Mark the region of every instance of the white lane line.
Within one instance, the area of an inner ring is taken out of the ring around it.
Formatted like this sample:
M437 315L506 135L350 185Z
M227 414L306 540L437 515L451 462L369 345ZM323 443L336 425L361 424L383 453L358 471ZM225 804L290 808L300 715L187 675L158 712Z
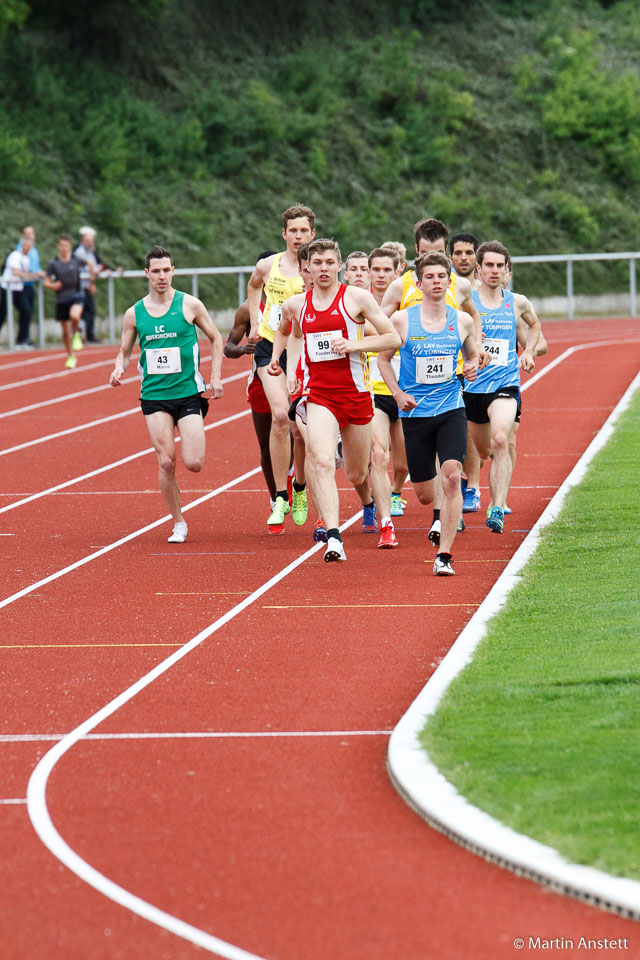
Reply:
M68 734L42 757L29 779L27 794L29 816L36 832L46 847L65 865L83 880L104 895L134 913L200 947L230 960L265 960L236 946L218 938L161 910L110 880L81 858L66 842L53 825L46 802L47 781L56 764L74 745L187 655L242 612L324 546L320 543L310 548L272 577L224 615L202 631L104 707ZM361 510L340 526L341 531L347 529L363 515Z
M388 766L392 782L409 805L438 829L473 851L515 871L566 893L610 909L617 909L640 920L640 882L610 875L597 869L569 862L554 849L506 826L466 800L436 767L419 741L419 735L451 683L471 660L479 643L485 635L487 622L504 604L509 593L518 582L522 569L537 549L543 529L556 519L570 490L583 479L591 461L610 438L617 420L630 404L633 394L640 386L640 374L638 374L599 432L556 493L483 602L456 640L426 685L396 726L389 742Z
M96 393L104 390L115 389L107 383L86 390L49 399L1 413L2 419L42 408L46 408L52 405ZM123 413L115 415L111 418L105 418L80 425L65 431L39 438L17 446L0 451L0 455L22 449L45 441L54 438L83 430L119 417L141 411L139 406L130 408ZM249 371L245 370L242 372L223 379L223 384L232 382L248 376ZM126 378L122 381L122 385L133 383L139 383L139 376Z
M64 369L55 373L48 374L19 381L10 382L6 384L0 385L0 391L4 391L31 385L64 377L74 376L78 373L90 371L114 363L113 358L79 366L74 370Z
M166 515L146 525L67 566L0 601L0 610L45 585L54 581L96 559L116 549L122 545L167 522L172 519L170 515ZM182 513L186 512L207 501L260 472L261 468L257 467L189 503L182 508Z
M53 360L66 359L67 355L66 352L56 353L53 352L48 354L8 363L0 363L0 373L6 370L17 368L22 368L36 364Z
M31 495L0 508L0 514L4 513L43 497L98 475L102 474L155 451L150 447L94 470ZM205 431L214 429L247 416L251 413L250 408L241 412L222 419L206 426ZM256 470L246 476L252 475L260 470ZM180 437L176 437L176 442L180 442ZM183 509L188 509L190 506Z
M105 734L86 734L81 740L95 740L100 741L121 740L206 739L267 738L312 738L352 736L389 736L393 730L326 730L324 731L209 731L175 732L136 732ZM44 742L62 740L67 734L20 734L15 735L0 735L0 743Z
M27 804L27 798L8 798L6 799L0 799L0 805L16 805Z

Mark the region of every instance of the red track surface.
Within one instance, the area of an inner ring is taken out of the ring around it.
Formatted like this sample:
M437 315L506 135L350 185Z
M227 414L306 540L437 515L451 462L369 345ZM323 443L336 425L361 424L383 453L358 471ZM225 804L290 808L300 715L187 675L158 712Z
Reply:
M576 352L526 391L511 504L514 511L501 538L488 532L482 514L468 517L468 529L455 543L456 579L434 579L424 531L431 514L409 493L409 508L397 525L400 549L376 551L377 537L361 535L358 522L345 535L348 564L326 566L318 552L114 714L96 733L289 733L293 736L85 740L70 749L51 773L46 797L54 825L70 846L101 873L148 902L222 939L270 960L490 960L518 956L513 938L630 938L626 957L640 957L638 925L550 893L465 852L425 825L397 797L384 771L387 735L477 607L545 505L614 407L640 366L638 322L613 320L546 325L551 361L572 345L606 339L630 341ZM53 744L45 740L15 740L15 736L66 734L310 547L310 525L274 539L266 535L267 496L257 475L192 509L188 543L170 547L165 523L1 608L3 728L0 799L24 800L32 768ZM24 803L0 804L3 848L2 960L186 960L206 952L147 922L87 886L50 854L35 834ZM0 515L3 585L0 601L165 515L155 479L155 457L149 454ZM0 507L149 447L141 417L137 413L0 457ZM88 364L113 358L113 348L85 351L77 369L67 376L0 391L3 412L44 401L45 406L4 419L0 450L129 409L137 404L136 384L46 406L46 401L104 384L111 364L84 371ZM201 475L178 474L186 503L259 465L249 416L207 432L207 463ZM61 358L16 368L17 354L0 356L0 386L60 371ZM245 411L243 381L234 381L211 413L208 423ZM341 493L343 520L359 509L352 490ZM550 955L583 957L586 951L566 947ZM241 366L228 362L223 376L237 374Z

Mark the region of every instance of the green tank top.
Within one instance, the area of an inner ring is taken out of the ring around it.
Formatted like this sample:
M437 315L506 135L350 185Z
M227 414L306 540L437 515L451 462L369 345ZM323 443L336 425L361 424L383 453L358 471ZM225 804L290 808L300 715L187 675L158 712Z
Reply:
M136 325L141 351L138 369L141 380L141 398L151 400L161 400L178 399L204 392L207 387L199 370L200 354L196 326L185 319L183 309L184 293L176 290L169 310L162 317L153 317L147 312L142 299L134 305Z

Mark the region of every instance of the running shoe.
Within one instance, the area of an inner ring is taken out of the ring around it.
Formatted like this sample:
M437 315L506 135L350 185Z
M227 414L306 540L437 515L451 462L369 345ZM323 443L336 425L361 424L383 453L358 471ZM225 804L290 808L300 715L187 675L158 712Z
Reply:
M363 507L363 515L361 528L363 533L374 533L378 531L377 510L376 504L372 500L371 504Z
M314 542L327 542L327 531L321 518L319 518L316 522L315 528L313 532L313 538Z
M453 561L450 554L442 553L438 553L436 556L433 567L433 573L437 576L452 576L456 574L452 566Z
M271 514L267 521L269 532L275 534L285 532L282 530L271 529L284 526L284 517L290 512L290 505L281 497L277 497Z
M503 532L504 518L504 511L500 508L496 506L492 510L486 522L486 524L492 532L500 534Z
M507 505L505 505L504 510L504 516L512 514L512 509ZM486 513L487 518L489 517L493 508L491 506L487 508Z
M391 502L390 515L393 517L404 516L404 509L407 505L407 501L403 499L399 493L391 493Z
M296 525L304 525L307 519L308 513L308 499L306 489L297 492L294 487L292 493L291 512L293 520Z
M69 369L74 369L77 364L77 358L72 355L67 358L65 363L65 367Z
M346 555L342 541L334 537L330 537L327 542L327 546L324 555L325 562L346 561Z
M388 549L396 547L399 545L398 541L395 535L393 524L388 521L381 529L381 534L377 547L383 549Z
M72 344L72 349L76 351L81 351L83 348L83 341L81 336L78 331L73 335Z
M463 516L461 514L457 527L457 533L465 532L466 526L464 522Z
M428 538L431 543L436 546L439 546L440 541L441 529L441 523L440 519L438 519L433 521L432 525L428 533Z
M480 491L472 487L467 487L464 492L463 501L463 513L474 513L480 511L481 500Z
M168 539L168 543L184 543L186 540L188 529L186 522L177 522L174 526L172 534Z

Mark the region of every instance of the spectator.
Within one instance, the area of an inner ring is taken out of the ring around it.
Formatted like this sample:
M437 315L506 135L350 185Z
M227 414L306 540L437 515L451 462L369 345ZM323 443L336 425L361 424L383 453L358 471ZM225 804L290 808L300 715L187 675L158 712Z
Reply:
M21 238L16 247L16 250L20 250L22 241L25 237L31 240L33 245L29 251L29 257L30 271L33 278L24 282L23 297L25 309L28 311L30 323L33 312L35 297L35 287L34 280L44 277L44 272L41 267L41 263L39 253L35 245L36 235L34 227L30 226L26 226L22 229ZM27 336L27 346L31 345Z
M66 367L72 369L77 365L77 359L74 353L82 349L83 345L78 329L83 310L84 299L81 290L81 271L88 263L72 254L72 238L67 234L61 234L58 240L58 256L48 263L44 283L46 288L56 291L56 319L61 323L63 340L67 353ZM89 263L90 281L93 281L93 265Z
M0 329L4 322L7 312L7 297L11 295L13 307L17 312L19 317L19 327L16 348L29 349L34 347L29 338L29 326L31 315L31 310L24 296L24 281L39 276L31 271L29 253L33 246L33 237L26 235L23 230L23 235L18 248L10 253L6 259L0 283L1 292L0 297Z
M103 261L95 247L96 230L89 226L80 227L80 242L75 251L75 256L93 266L94 275L110 276L112 269ZM84 297L83 319L85 330L86 340L91 343L99 342L94 330L95 316L95 283L90 274L89 269L85 268L81 275L81 287Z

